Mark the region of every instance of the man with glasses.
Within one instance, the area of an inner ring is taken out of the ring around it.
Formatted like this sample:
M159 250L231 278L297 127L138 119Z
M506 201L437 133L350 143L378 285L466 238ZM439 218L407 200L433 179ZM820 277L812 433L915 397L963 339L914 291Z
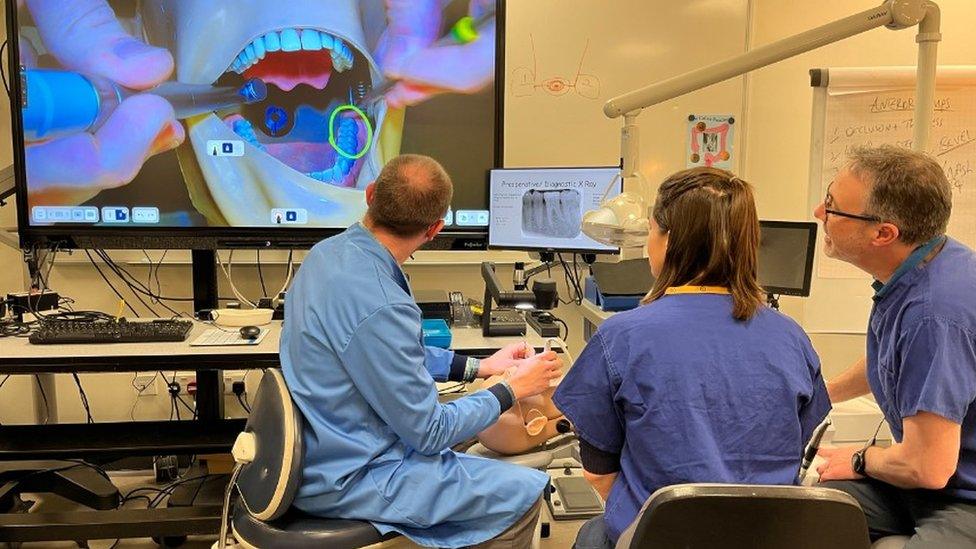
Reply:
M894 444L886 448L873 445L821 450L826 461L818 469L826 486L843 490L857 498L867 517L872 537L898 534L912 536L906 547L976 547L976 310L976 253L945 234L951 210L952 190L939 164L929 156L894 147L856 149L847 167L835 177L822 204L813 212L824 226L826 255L855 265L873 276L874 302L867 331L867 356L827 384L833 404L872 392L894 435Z

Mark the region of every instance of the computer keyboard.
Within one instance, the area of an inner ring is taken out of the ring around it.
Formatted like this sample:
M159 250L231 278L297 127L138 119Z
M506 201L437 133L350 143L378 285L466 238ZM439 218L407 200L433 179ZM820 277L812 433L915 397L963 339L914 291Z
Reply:
M46 320L41 322L39 326L28 338L32 344L106 343L178 342L186 339L193 326L192 321L175 319L129 322L123 319L119 321L98 321Z

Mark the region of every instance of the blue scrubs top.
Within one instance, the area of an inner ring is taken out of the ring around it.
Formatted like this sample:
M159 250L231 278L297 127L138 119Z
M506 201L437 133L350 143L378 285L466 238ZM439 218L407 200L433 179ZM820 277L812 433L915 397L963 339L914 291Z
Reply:
M817 356L803 330L789 318L764 306L747 323L734 320L730 295L700 294L666 295L639 308L613 316L601 325L555 393L555 403L574 424L581 438L599 450L620 455L620 472L607 500L605 519L609 535L614 542L633 520L648 497L659 488L678 483L723 483L796 484L803 450L815 427L826 417L830 407Z
M458 547L482 543L509 528L538 500L549 477L532 469L452 452L450 446L469 439L499 419L500 401L488 391L481 391L446 404L438 403L435 379L446 379L454 353L422 345L421 313L412 296L406 277L390 253L359 223L342 234L317 244L306 257L286 297L286 317L280 347L282 369L294 400L305 417L304 476L294 505L307 513L326 517L368 520L382 533L396 531L425 546Z
M867 340L867 373L872 392L883 412L896 442L902 442L904 418L913 416L922 411L933 413L961 425L961 446L957 471L943 491L950 495L976 501L976 394L976 254L969 248L950 238L939 253L928 264L921 261L926 254L924 248L910 258L887 284L875 284L876 294L870 318Z

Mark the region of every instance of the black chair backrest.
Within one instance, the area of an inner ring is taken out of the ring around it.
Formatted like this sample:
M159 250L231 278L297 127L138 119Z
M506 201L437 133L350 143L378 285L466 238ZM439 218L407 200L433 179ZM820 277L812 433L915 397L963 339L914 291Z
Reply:
M241 498L249 512L256 518L263 521L270 521L280 517L290 508L301 482L303 453L302 432L303 421L301 413L293 403L282 373L275 369L268 369L264 375L254 399L245 429L256 437L256 447L255 460L243 466L237 483Z
M620 538L616 549L656 549L660 548L705 549L867 549L870 545L864 514L854 498L841 491L816 487L702 484L687 484L666 487L657 491L649 498L635 521Z

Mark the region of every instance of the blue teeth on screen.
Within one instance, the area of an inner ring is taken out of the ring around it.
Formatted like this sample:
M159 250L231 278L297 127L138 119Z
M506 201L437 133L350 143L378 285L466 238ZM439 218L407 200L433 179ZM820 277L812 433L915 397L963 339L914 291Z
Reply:
M251 122L245 119L237 119L233 125L233 131L239 136L251 144L259 149L264 150L264 145L258 141Z
M286 29L281 32L280 36L281 42L281 50L285 52L292 52L301 50L301 41L297 30L293 29Z
M270 32L264 36L265 47L268 52L275 52L280 51L281 47L279 35L277 32Z
M329 50L332 61L333 67L337 72L343 72L352 68L354 61L354 56L350 47L339 38L325 32L312 29L300 29L290 28L277 32L273 31L255 39L245 46L231 65L230 69L238 73L242 73L266 57L267 53L282 51L287 52Z
M323 48L319 32L311 29L304 29L301 34L301 41L302 49L308 51L318 51Z

